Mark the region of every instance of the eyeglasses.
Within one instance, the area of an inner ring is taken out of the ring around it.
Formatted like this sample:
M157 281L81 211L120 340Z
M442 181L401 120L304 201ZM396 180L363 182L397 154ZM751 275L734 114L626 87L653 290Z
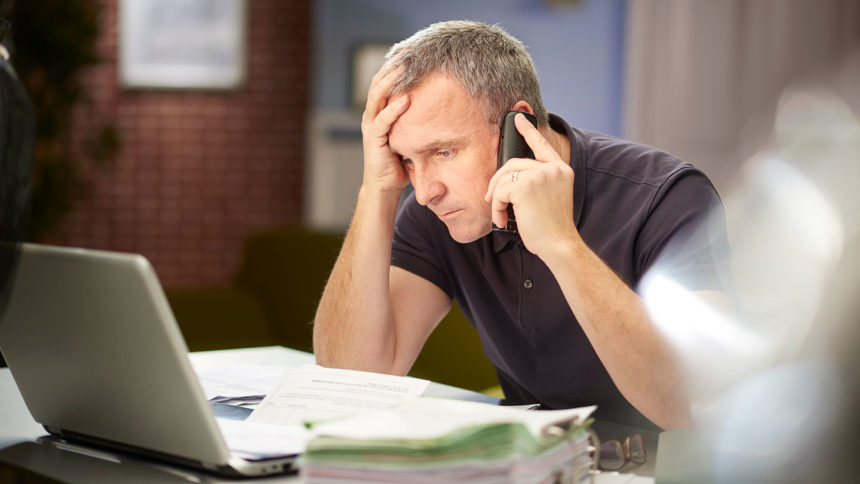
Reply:
M614 471L621 469L627 462L631 462L635 464L643 464L646 460L646 454L643 440L640 434L636 433L630 433L623 441L615 440L610 440L599 444L594 448L600 450L592 455L596 466L601 470Z
M623 441L615 440L610 440L601 444L600 440L595 430L589 426L585 426L585 431L587 435L587 451L591 459L589 475L589 481L593 484L596 476L603 471L611 472L620 470L629 462L640 465L646 462L646 452L642 436L636 432L630 433ZM544 432L560 437L569 437L567 430L559 426L550 426ZM557 482L569 482L567 481L553 481Z

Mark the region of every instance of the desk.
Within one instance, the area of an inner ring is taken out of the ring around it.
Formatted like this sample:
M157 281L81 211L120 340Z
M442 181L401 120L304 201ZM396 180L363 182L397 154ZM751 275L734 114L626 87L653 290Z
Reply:
M163 482L167 483L272 482L300 482L296 476L278 476L240 480L232 479L221 479L215 476L168 466L141 458L115 454L105 455L107 459L61 450L46 442L36 440L47 433L33 420L26 407L8 368L2 368L0 372L0 478L5 470L14 471L15 475L26 474L31 479L25 482L42 482L37 476L43 476L65 482ZM190 353L190 358L195 370L199 372L209 368L237 363L268 364L289 367L315 362L312 354L283 347L262 347L243 349L210 351ZM439 397L496 403L499 399L478 393L438 383L430 383L424 395ZM610 483L623 483L631 480L620 476L601 476L595 482ZM634 482L654 482L647 478L639 478Z

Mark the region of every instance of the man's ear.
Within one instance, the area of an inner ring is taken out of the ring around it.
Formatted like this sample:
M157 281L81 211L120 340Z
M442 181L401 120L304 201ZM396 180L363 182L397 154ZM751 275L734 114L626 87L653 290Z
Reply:
M529 103L523 100L520 100L515 103L511 109L511 111L521 111L531 113L529 114L534 114L533 110Z

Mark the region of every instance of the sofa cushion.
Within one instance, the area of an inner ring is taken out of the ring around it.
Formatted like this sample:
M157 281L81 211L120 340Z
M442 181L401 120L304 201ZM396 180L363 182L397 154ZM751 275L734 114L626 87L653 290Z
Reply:
M274 228L252 235L246 243L243 261L237 276L237 284L259 294L265 302L266 309L276 323L273 330L288 347L312 352L312 325L318 303L341 246L343 238L342 234L315 232L296 226Z
M450 311L429 337L411 370L409 375L476 391L481 391L488 387L499 384L494 368L484 355L478 333L462 313L455 303Z
M239 287L212 287L208 288L174 289L166 291L167 297L189 350L195 351L275 345L281 343L274 331L271 320L264 307L262 300L255 294Z

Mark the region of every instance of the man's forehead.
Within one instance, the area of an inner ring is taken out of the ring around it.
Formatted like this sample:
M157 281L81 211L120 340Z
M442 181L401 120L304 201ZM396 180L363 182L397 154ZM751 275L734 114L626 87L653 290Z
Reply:
M389 145L396 153L415 152L438 145L441 147L456 142L464 143L486 125L482 111L476 101L468 95L460 83L455 79L442 75L438 75L428 79L413 90L406 93L410 99L410 104L406 111L396 120L391 129L389 137ZM393 101L405 94L398 94L391 99Z

